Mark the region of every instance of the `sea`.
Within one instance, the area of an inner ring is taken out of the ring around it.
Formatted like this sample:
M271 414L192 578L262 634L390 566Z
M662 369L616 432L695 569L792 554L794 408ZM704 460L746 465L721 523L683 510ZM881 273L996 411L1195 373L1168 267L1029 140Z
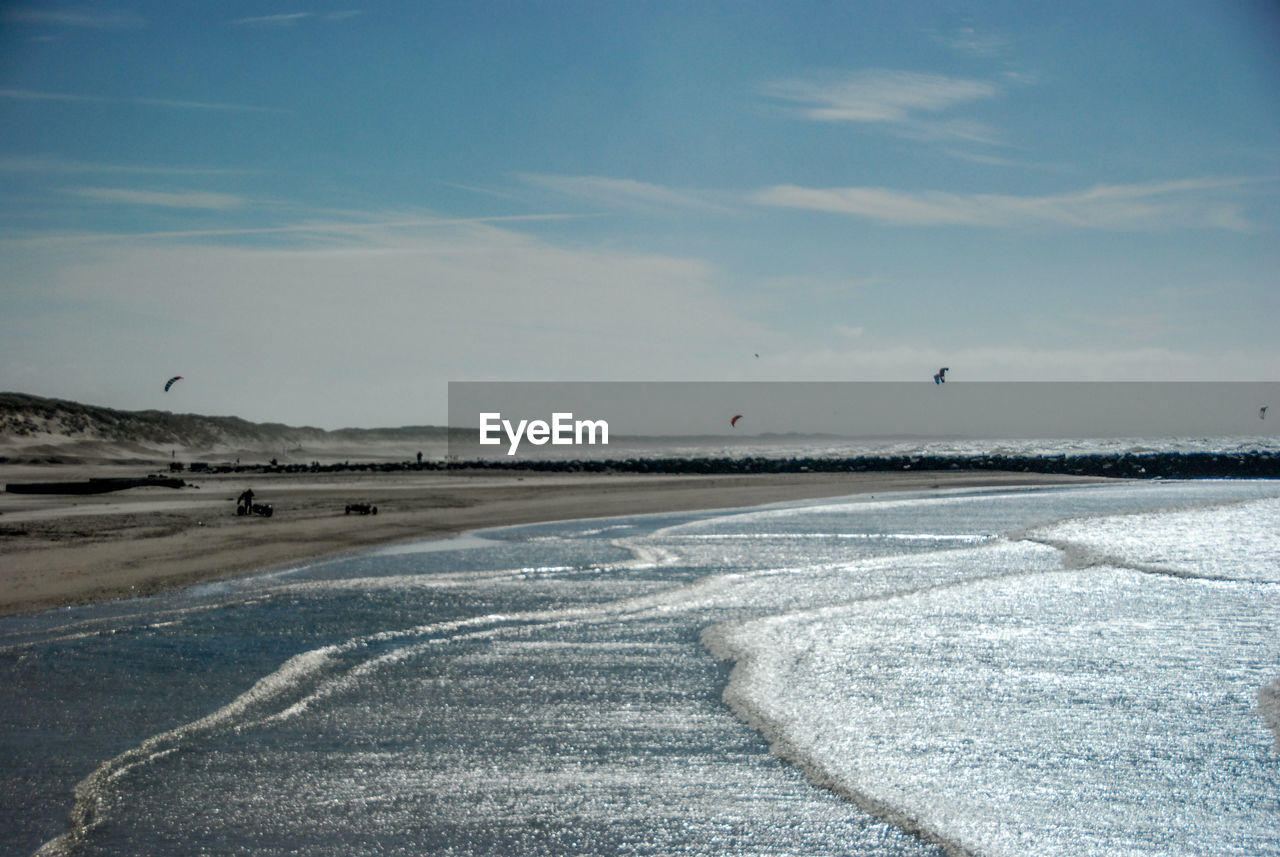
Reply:
M958 458L1068 456L1138 456L1154 454L1246 454L1259 451L1280 452L1277 437L1260 434L1231 436L1087 437L1046 438L943 436L876 436L846 437L835 435L778 433L774 434L714 435L690 437L671 436L615 438L607 445L535 446L525 443L518 447L519 461L567 460L690 459L805 459L884 458L922 456ZM451 452L461 451L463 460L511 461L508 441L495 447L481 447L469 442L424 444L428 458L454 458Z
M0 854L7 855L828 855L1231 855L1280 856L1280 483L1264 480L1152 481L887 493L741 509L584 520L487 530L148 597L0 619Z

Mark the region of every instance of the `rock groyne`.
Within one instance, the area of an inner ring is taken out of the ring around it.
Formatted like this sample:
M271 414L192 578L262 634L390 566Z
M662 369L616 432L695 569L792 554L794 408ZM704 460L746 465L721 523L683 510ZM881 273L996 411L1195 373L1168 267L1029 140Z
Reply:
M923 455L832 457L694 457L601 459L499 459L317 464L245 465L214 467L213 471L281 473L372 471L461 470L675 474L730 474L870 472L993 471L1037 473L1135 479L1280 478L1280 452L1252 451L1223 453L1143 453L1028 456L994 454L965 456Z

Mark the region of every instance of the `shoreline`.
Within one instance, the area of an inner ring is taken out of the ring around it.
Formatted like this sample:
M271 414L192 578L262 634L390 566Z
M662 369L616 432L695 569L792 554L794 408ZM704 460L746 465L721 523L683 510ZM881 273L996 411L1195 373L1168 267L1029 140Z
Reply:
M454 536L474 530L555 521L684 511L743 508L782 502L876 493L957 488L1099 483L1113 480L1065 475L990 471L733 474L625 474L469 471L427 471L415 473L225 474L191 477L186 488L144 487L99 496L0 494L0 616L152 594L216 580L247 576L395 544ZM18 482L34 475L70 480L105 471L87 466L29 467L0 465L0 480ZM274 505L273 517L236 517L234 500L248 486L258 501ZM346 505L365 502L378 507L377 515L345 514Z

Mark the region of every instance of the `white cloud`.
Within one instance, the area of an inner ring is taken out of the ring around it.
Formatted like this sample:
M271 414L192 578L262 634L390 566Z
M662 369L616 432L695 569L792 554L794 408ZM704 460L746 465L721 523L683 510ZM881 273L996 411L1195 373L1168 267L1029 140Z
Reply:
M76 102L103 104L132 104L141 106L198 110L280 113L285 111L275 108L224 102L208 102L178 99L147 97L114 98L42 91L18 89L0 89L0 98L25 101Z
M943 33L939 33L936 37L938 41L956 53L965 56L981 58L994 58L1007 53L1011 43L1009 38L992 32L980 31L972 27L966 26Z
M765 93L775 98L801 105L801 114L807 118L828 121L899 122L922 112L935 112L976 100L994 97L999 91L993 86L984 82L927 74L885 71L867 71L841 78L837 77L783 80L765 86Z
M235 25L266 28L290 28L307 19L314 19L329 22L345 21L358 17L364 14L363 10L355 9L347 9L334 11L317 15L310 12L285 13L241 18L231 21Z
M241 207L246 203L244 198L228 194L198 191L167 192L147 191L123 188L102 188L88 187L71 190L72 193L106 203L174 208L225 210Z
M958 195L939 192L909 193L883 188L857 187L835 188L808 188L792 185L780 185L760 191L754 197L757 202L766 205L854 215L907 225L974 224L984 222L980 212L981 207Z
M33 173L64 173L68 174L101 173L175 175L245 175L259 173L262 170L242 168L214 168L127 164L119 164L103 162L79 161L47 156L0 156L0 172Z
M75 8L55 9L15 8L5 13L5 18L19 24L96 29L130 29L144 26L146 22L143 18L133 13L109 11L86 6Z
M713 193L672 189L664 186L630 179L621 179L598 176L579 176L524 174L519 177L527 183L540 188L612 208L658 212L676 210L695 210L729 212L730 207L717 201Z
M270 27L290 27L311 16L310 12L300 12L296 13L287 13L247 17L234 20L234 24L247 26Z
M317 221L267 229L144 236L71 236L0 243L0 261L13 275L5 286L17 311L0 319L0 372L10 388L127 408L170 407L327 427L442 423L447 382L490 380L921 380L948 364L958 382L982 380L1236 380L1273 377L1280 369L1280 354L1263 342L1254 350L1210 352L1161 340L1134 345L1131 326L1064 348L1044 345L1016 329L976 341L965 331L929 335L927 321L912 324L909 336L890 336L855 311L830 312L830 302L847 296L870 301L865 280L772 279L756 285L762 301L784 293L824 310L829 324L796 325L794 314L757 312L737 282L703 259L554 245L516 231L512 223L438 218L416 213L385 212L345 221ZM192 379L181 405L159 397L155 375L182 374Z
M882 70L869 70L845 75L830 74L771 82L762 88L763 95L793 105L801 117L814 121L872 123L902 135L927 140L957 139L971 142L994 143L999 141L999 134L984 123L943 115L958 107L998 97L1002 90L989 82L931 74Z
M351 220L315 219L304 222L277 226L230 226L196 229L170 229L145 232L58 232L9 238L8 245L20 248L63 246L74 252L75 247L140 247L153 246L150 242L222 241L232 239L257 241L269 240L278 244L289 241L307 242L312 246L344 246L356 240L372 246L393 246L404 240L403 235L415 230L476 225L566 220L593 216L566 214L529 214L466 218L408 216L389 220Z
M224 102L209 102L175 99L144 97L136 97L129 100L136 105L195 110L246 112L281 113L286 111L275 108Z
M35 354L59 354L40 371L65 383L71 364L76 382L119 398L120 406L164 406L135 396L151 395L149 372L160 366L202 381L200 411L331 426L443 422L440 405L450 380L683 380L691 376L726 378L731 359L740 361L745 341L761 341L760 327L737 313L714 268L700 260L650 254L560 248L490 223L418 220L418 225L391 226L332 223L323 237L300 230L294 239L271 246L192 245L178 239L66 240L56 245L10 242L4 250L29 277L11 282L11 295L42 309L38 317L0 321L0 362L9 374ZM41 391L76 397L49 381ZM132 378L140 381L137 393L127 390Z
M907 226L958 225L996 227L1056 225L1083 228L1139 230L1181 227L1247 230L1249 225L1238 204L1222 193L1243 184L1245 180L1212 178L1125 185L1099 185L1082 191L1040 196L1019 196L999 194L961 194L939 191L901 191L878 187L810 188L791 185L775 186L758 192L753 197L759 204L852 215Z
M104 102L109 100L96 97L42 91L19 89L0 89L0 98L13 100L32 101L79 102Z

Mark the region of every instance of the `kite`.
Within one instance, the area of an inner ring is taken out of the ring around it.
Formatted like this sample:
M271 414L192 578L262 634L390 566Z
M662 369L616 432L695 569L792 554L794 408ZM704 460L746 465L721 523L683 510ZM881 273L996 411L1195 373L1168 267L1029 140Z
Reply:
M1259 413L1259 419L1265 419L1266 413L1268 409L1268 406L1261 406Z
M945 377L947 372L949 371L949 367L942 367L933 377L935 384L940 384L945 383L946 379Z
M741 419L743 415L739 414L732 417L730 422L732 427L736 427L736 423Z
M168 392L175 382L183 379L183 376L174 376L166 382L164 387L164 391Z

